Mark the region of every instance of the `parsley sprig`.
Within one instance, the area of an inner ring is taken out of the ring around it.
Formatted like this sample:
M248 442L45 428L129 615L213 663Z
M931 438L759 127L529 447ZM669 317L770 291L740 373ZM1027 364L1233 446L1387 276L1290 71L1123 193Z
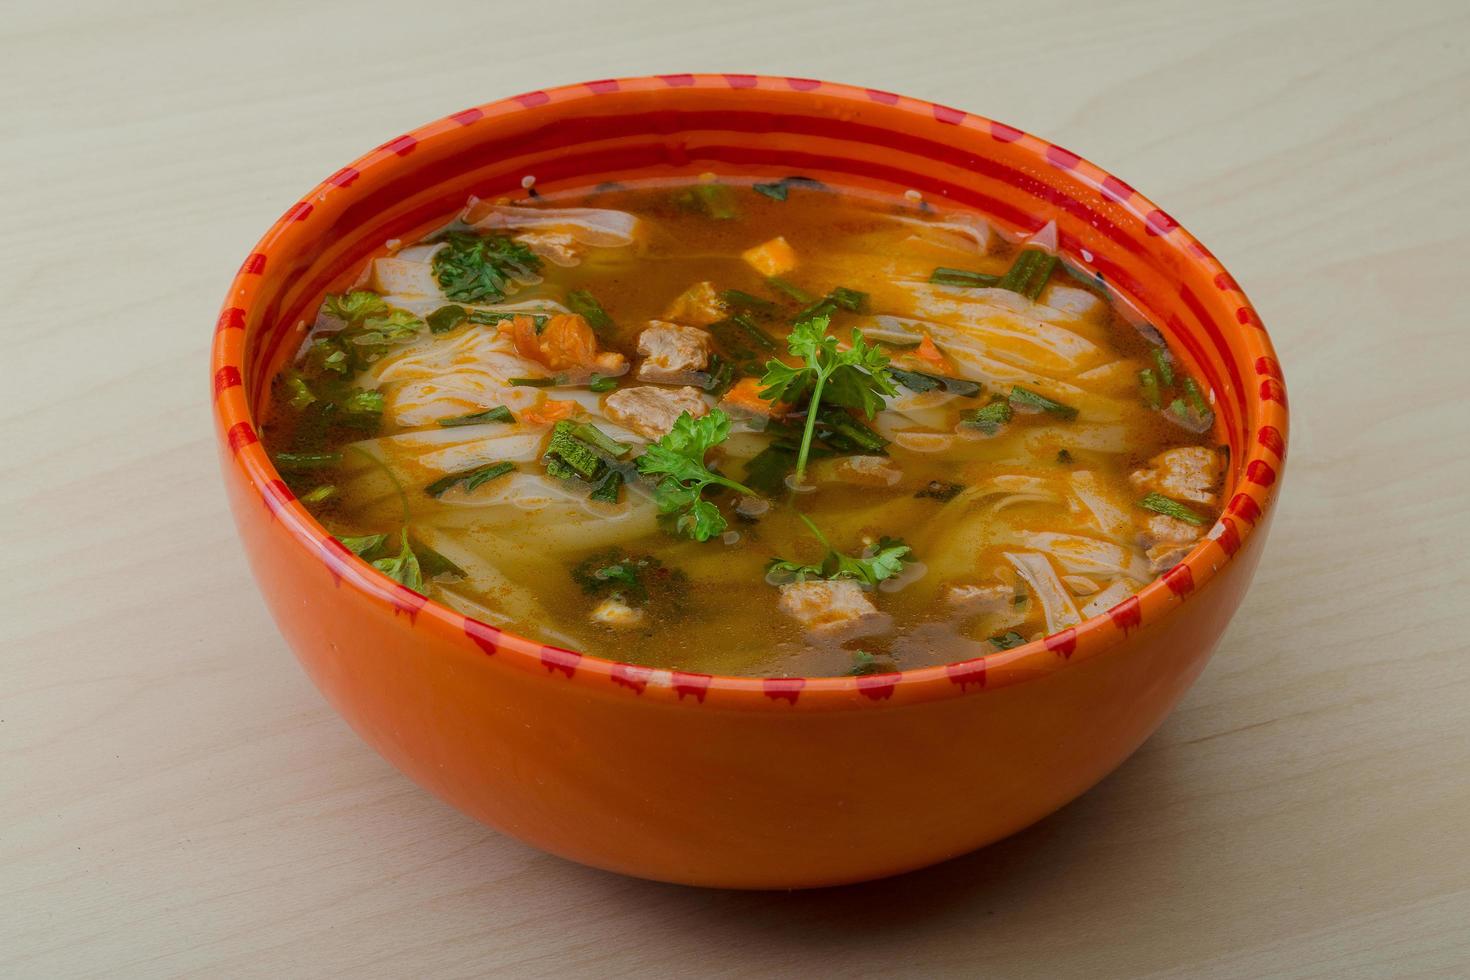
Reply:
M853 557L838 551L806 515L802 513L801 518L827 552L821 563L806 564L774 557L767 565L767 575L802 582L810 578L823 580L852 579L871 587L901 572L905 563L910 560L911 549L901 540L882 536L869 554Z
M729 417L722 410L716 409L696 420L686 410L675 422L670 432L651 444L637 460L637 468L641 474L662 477L655 490L655 500L662 514L675 515L673 523L676 532L702 542L723 532L728 524L717 506L701 497L708 486L722 486L746 495L754 495L754 491L709 469L705 462L705 454L728 437L731 425Z
M838 339L827 333L830 315L821 315L798 321L787 337L788 351L803 361L796 367L775 359L767 362L760 397L765 400L795 403L809 393L805 428L798 452L795 475L798 482L804 477L819 411L824 399L830 404L859 409L870 419L885 406L882 396L898 393L887 371L889 360L879 347L868 345L857 330L852 331L851 347L840 351Z

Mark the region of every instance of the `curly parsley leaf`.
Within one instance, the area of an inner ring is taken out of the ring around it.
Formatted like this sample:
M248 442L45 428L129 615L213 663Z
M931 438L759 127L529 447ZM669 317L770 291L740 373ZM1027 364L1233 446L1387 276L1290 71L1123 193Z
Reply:
M706 541L725 530L727 523L717 506L701 498L703 491L710 485L722 486L747 495L754 495L754 491L709 469L705 462L706 453L729 437L730 419L723 411L716 409L696 420L686 411L679 416L670 432L648 446L636 463L639 473L662 478L655 487L655 500L661 514L672 516L675 532L698 541Z
M432 272L440 288L449 299L469 303L498 302L514 290L513 281L533 278L541 269L541 259L529 247L506 236L455 231L440 236L445 245L434 253L431 263Z

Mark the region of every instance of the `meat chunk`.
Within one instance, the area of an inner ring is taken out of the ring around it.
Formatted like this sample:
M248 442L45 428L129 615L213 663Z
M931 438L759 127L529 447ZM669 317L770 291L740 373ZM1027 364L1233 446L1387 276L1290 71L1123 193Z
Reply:
M1157 575L1179 563L1194 546L1203 533L1203 529L1167 515L1154 515L1149 520L1145 530L1140 536L1139 540L1148 560L1150 572Z
M1150 467L1136 471L1130 477L1131 482L1140 489L1155 491L1173 498L1211 505L1217 501L1217 488L1221 475L1221 460L1218 452L1202 447L1182 447L1164 451L1150 460Z
M710 335L703 329L652 319L638 337L637 352L644 358L637 370L639 380L659 382L688 382L690 373L704 370L708 363L710 351Z
M658 438L668 433L679 416L686 411L695 418L708 414L708 408L698 389L691 387L671 388L646 386L619 389L604 399L604 410L609 418L648 438Z
M888 458L880 456L854 456L842 458L834 464L835 477L842 482L869 487L892 487L902 479L902 471L892 465Z
M949 586L944 593L944 601L958 612L964 615L994 614L1007 611L1013 607L1015 593L1011 588L999 583L987 585L962 584Z
M725 318L729 314L728 306L720 297L712 282L704 281L691 286L673 301L664 317L668 320L698 326L706 326Z
M769 277L783 275L796 267L797 261L794 249L781 235L742 252L741 258L764 276Z
M546 227L529 230L516 235L514 240L527 246L536 254L558 266L571 267L580 264L582 249L574 234L569 230Z
M878 615L878 611L868 596L856 582L850 580L794 582L781 586L779 605L782 611L797 620L808 630L823 632L843 630L866 618Z
M637 626L644 619L644 610L631 606L614 596L605 599L591 612L591 619L598 624L617 629L624 629Z

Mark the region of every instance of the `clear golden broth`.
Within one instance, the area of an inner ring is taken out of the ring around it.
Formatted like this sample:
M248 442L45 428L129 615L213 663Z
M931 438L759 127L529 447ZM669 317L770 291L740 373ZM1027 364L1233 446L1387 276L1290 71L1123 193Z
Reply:
M421 373L437 349L445 372L479 362L501 328L475 324L398 343L356 383L383 391L389 404L376 439L339 431L327 443L345 453L340 467L288 475L299 496L330 483L336 495L311 507L327 528L337 535L398 534L403 524L470 574L438 576L424 586L433 598L541 641L633 663L724 674L815 675L916 667L965 659L998 649L990 637L1036 638L1048 632L1044 607L1005 554L1037 551L1037 534L1081 535L1112 547L1131 575L1048 557L1078 610L1117 581L1132 590L1154 576L1143 546L1154 514L1137 505L1145 491L1128 478L1164 449L1217 444L1211 431L1193 432L1143 403L1137 373L1154 365L1154 350L1136 314L1110 300L1083 316L1042 305L1057 296L1085 302L1089 291L1059 265L1037 305L1014 293L928 286L927 278L938 265L999 274L1009 269L1018 247L989 231L989 251L946 223L971 220L909 201L793 186L783 202L733 183L722 190L739 214L722 221L687 203L691 185L610 187L531 202L528 208L585 207L629 212L640 219L632 244L581 247L578 265L542 264L543 281L515 293L506 302L558 301L574 288L590 291L617 324L602 342L637 366L637 335L691 285L704 281L778 301L782 298L740 253L780 234L791 244L799 263L783 278L817 297L842 286L868 293L868 313L836 312L832 332L840 338L879 315L942 317L975 357L967 361L935 332L937 348L954 361L952 375L984 382L980 397L944 399L908 420L885 411L869 424L889 435L907 430L948 446L935 453L889 443L886 464L901 474L891 486L846 482L840 458L820 460L808 473L814 492L779 493L754 521L733 513L734 493L716 497L730 524L727 534L703 543L675 536L648 519L607 521L573 501L548 509L475 505L504 481L435 498L421 489L447 471L433 452L449 449L448 460L485 462L462 445L413 443L414 435L474 441L516 432L544 444L550 426L525 425L441 430L430 418L404 416L406 383L394 372ZM767 581L766 565L775 556L819 563L824 552L797 515L810 517L838 549L855 555L884 535L903 539L920 565L869 595L882 616L858 630L811 631L780 609L780 588ZM589 618L600 597L586 595L569 570L610 547L653 557L684 576L679 603L651 603L635 626L613 629ZM964 414L1017 383L1078 409L1076 419L1020 412L992 438L960 424ZM491 386L477 395L449 396L443 416L515 402L517 418L546 398L565 398L563 389ZM264 439L274 452L313 448L286 386L278 384ZM1011 595L1004 608L967 612L947 599L953 586L999 584ZM769 437L743 431L709 457L727 475L740 480L747 456ZM1079 479L1127 523L1106 523L1078 498ZM949 501L920 494L934 480L967 488ZM944 374L894 346L894 366ZM538 449L516 464L531 482L543 472ZM608 428L584 386L580 417ZM621 507L651 509L648 499L625 488ZM413 296L420 314L450 301L441 296ZM1187 502L1208 528L1219 507ZM1048 328L1065 357L1034 340ZM384 285L382 273L366 269L365 283ZM443 351L464 343L464 354L446 360ZM775 330L789 328L790 304ZM315 335L338 325L323 317Z

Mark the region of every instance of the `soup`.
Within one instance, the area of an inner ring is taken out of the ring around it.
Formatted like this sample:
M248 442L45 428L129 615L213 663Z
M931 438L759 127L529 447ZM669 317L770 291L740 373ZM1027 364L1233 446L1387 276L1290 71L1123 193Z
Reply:
M1037 639L1111 608L1179 561L1217 518L1226 450L1215 435L1211 398L1153 328L1096 277L1057 258L1052 226L1027 241L1009 240L976 214L947 210L919 197L840 190L805 177L746 182L704 178L471 203L441 230L372 259L353 288L326 297L298 356L276 379L263 439L294 493L346 547L396 581L472 616L546 643L633 663L702 672L777 676L863 674L959 661Z

